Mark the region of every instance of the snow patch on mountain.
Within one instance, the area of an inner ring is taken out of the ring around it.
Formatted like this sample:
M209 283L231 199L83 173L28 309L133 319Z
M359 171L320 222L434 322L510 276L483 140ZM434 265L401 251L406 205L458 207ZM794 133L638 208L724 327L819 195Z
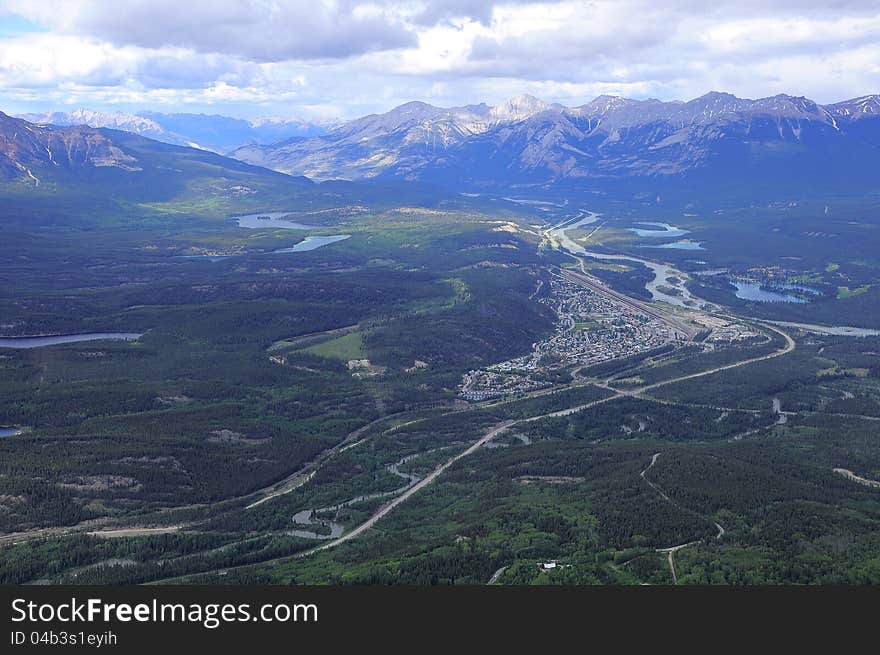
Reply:
M421 102L409 102L386 113L359 118L315 138L293 139L266 146L237 149L232 155L247 162L318 179L371 177L390 175L407 179L460 179L489 184L501 179L545 183L566 178L677 174L707 165L719 149L738 152L742 162L774 152L786 153L828 138L871 139L870 130L861 130L859 136L850 128L855 120L880 116L879 96L868 96L824 107L805 97L782 94L754 100L719 92L711 92L687 102L665 102L653 99L635 100L605 94L575 108L549 103L530 95L516 96L492 108L484 104L444 109ZM842 124L850 130L843 135Z

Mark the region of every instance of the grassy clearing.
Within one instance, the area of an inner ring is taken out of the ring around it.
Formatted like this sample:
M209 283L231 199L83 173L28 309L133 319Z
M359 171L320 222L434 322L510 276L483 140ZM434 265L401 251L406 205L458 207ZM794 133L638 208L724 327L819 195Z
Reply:
M837 295L837 299L844 299L860 295L867 292L870 288L871 285L864 285L856 288L852 288L845 286L838 286Z
M338 337L309 347L301 351L323 357L345 361L356 359L362 359L366 358L366 354L363 345L362 333L357 332Z

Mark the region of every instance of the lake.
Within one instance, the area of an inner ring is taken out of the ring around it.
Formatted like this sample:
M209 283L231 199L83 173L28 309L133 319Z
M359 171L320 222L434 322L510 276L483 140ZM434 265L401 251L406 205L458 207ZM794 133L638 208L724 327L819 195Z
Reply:
M629 231L634 232L637 236L645 238L674 237L679 237L688 234L690 230L685 230L675 226L666 223L658 222L641 221L636 224L662 228L662 229L627 228Z
M144 333L103 332L99 333L90 333L66 335L20 337L8 337L0 338L0 348L25 349L71 343L105 340L137 341Z
M288 220L281 220L281 217L289 215L294 212L265 212L231 217L232 220L236 220L239 227L253 229L286 229L305 230L320 229L320 226L310 225Z
M350 238L352 235L334 235L330 236L311 236L307 237L302 241L291 247L273 250L270 254L300 252L311 251L326 245Z
M656 245L641 245L638 247L645 248L673 249L688 250L704 250L701 242L685 240L678 241Z
M762 302L784 302L801 304L805 304L810 301L802 297L784 292L785 289L790 289L807 290L797 285L779 285L780 291L762 288L761 284L754 282L749 282L738 280L732 280L731 282L736 288L735 296L738 298L751 301Z

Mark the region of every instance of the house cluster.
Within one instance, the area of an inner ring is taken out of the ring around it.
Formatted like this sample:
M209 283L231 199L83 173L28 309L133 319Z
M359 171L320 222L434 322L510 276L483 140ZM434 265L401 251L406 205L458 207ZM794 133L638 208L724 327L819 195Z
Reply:
M460 396L466 400L477 401L534 390L550 385L547 373L575 366L586 366L632 355L686 339L685 335L667 324L611 297L561 278L554 278L551 283L552 295L544 301L553 305L557 315L556 330L548 339L535 343L529 353L479 370L472 370L464 376L460 389Z
M742 341L762 337L759 333L747 325L740 323L732 322L719 317L699 314L693 317L693 320L711 330L704 342L706 344L722 344L730 342Z

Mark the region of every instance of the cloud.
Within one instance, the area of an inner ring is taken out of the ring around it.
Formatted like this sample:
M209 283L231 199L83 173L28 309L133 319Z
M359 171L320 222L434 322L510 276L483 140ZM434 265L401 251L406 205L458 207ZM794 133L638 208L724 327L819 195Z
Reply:
M19 88L48 87L64 84L74 84L79 87L133 86L140 88L195 89L208 87L218 82L236 86L252 86L269 82L264 65L235 58L216 55L204 55L180 49L149 50L133 46L119 47L99 40L39 33L0 41L0 88L11 86Z
M611 75L611 70L641 60L646 52L668 43L677 29L650 7L645 7L638 17L634 17L625 3L586 6L579 3L563 3L551 14L538 11L534 8L520 8L498 16L493 30L474 39L467 64L464 68L465 74L504 77L518 77L535 80L572 81Z
M11 40L0 40L0 84L3 88L14 87L50 87L65 81L74 81L83 85L106 86L124 84L127 77L126 69L135 63L137 57L130 50L118 49L97 41L84 41L78 38L41 33L21 37Z
M533 5L540 5L548 7L563 0L508 0L501 2L494 0L434 0L420 4L420 8L413 14L413 21L417 24L424 26L433 26L440 23L458 21L466 19L486 25L491 24L496 8Z
M699 35L700 44L717 54L728 58L748 56L754 58L778 55L812 54L836 52L859 47L863 45L880 42L880 10L875 16L840 16L813 18L801 16L781 17L762 17L734 20L711 26Z
M736 6L721 3L703 11L689 11L697 4L688 0L662 4L635 0L618 0L614 2L562 3L541 13L537 7L509 7L495 12L492 29L474 39L467 62L461 67L461 74L545 80L571 81L601 78L611 80L639 75L675 67L683 74L698 73L701 64L715 65L733 62L744 68L773 58L846 52L867 44L880 42L880 7L871 2L839 2L818 6L814 3L791 0L769 13L748 0ZM840 15L841 6L851 7L853 15Z
M222 82L231 86L241 87L262 85L268 83L262 67L258 64L237 59L225 58L215 55L197 55L191 52L181 53L164 53L146 55L132 67L131 76L141 85L147 88L193 89L210 87L213 83Z
M416 34L393 12L373 5L315 0L311 2L273 2L265 0L192 0L182 3L178 0L131 0L113 3L112 8L103 0L43 0L39 3L11 2L8 6L33 20L46 24L61 33L94 37L119 46L131 45L146 48L179 47L202 53L220 53L265 62L301 59L342 58L373 51L392 49L416 45Z
M601 93L688 100L713 88L752 98L783 92L806 95L824 103L880 90L880 7L875 0L780 0L769 7L765 0L719 1L708 5L702 0L543 0L235 0L116 0L111 4L97 0L0 0L0 23L11 27L0 35L0 90L9 102L43 110L50 103L197 107L241 115L314 113L324 106L351 117L386 109L414 98L446 106L486 101L492 104L523 91L564 104L580 104Z

